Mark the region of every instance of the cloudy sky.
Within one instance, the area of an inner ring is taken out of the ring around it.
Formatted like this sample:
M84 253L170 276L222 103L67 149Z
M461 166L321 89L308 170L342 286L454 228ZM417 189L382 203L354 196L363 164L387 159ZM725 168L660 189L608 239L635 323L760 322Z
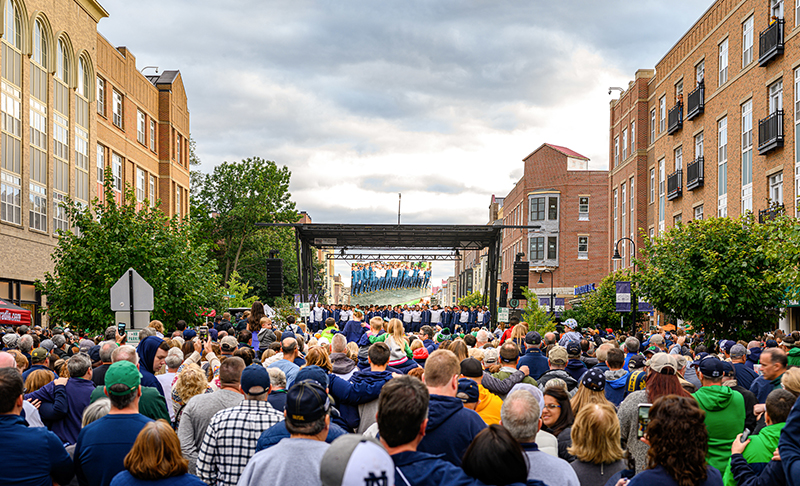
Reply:
M590 158L592 168L608 168L608 87L626 87L638 68L651 68L713 2L709 0L663 0L317 1L100 0L111 15L99 23L99 30L113 45L129 47L141 68L148 65L181 70L189 100L192 132L205 173L221 162L260 155L292 170L291 192L298 208L309 212L314 222L347 223L396 223L398 193L402 193L403 223L486 224L491 195L504 196L523 173L521 159L544 142L564 145ZM452 275L451 263L434 266L434 281ZM336 268L349 280L344 262Z

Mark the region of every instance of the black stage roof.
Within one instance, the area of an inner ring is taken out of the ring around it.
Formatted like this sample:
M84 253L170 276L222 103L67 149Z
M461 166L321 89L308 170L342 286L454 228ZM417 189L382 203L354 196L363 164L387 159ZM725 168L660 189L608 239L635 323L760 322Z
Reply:
M500 234L501 228L487 225L410 225L322 224L313 223L294 225L299 239L308 245L320 248L372 248L415 249L482 249L495 243Z

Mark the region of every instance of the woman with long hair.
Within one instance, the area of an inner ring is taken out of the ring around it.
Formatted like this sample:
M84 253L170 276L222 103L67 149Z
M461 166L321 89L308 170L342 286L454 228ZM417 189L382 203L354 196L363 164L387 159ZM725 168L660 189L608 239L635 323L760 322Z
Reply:
M510 339L517 344L518 347L521 351L522 355L525 351L525 337L528 331L528 325L521 323L513 327L510 335Z
M326 350L321 346L317 345L309 348L306 358L306 365L303 367L315 365L323 369L328 373L332 372L332 364L329 356Z
M582 378L576 393L571 400L571 405L573 412L576 416L583 407L589 404L602 404L611 403L606 399L604 390L606 383L605 377L602 371L597 369L592 369L585 373Z
M258 333L261 329L261 319L266 316L263 304L259 301L255 301L252 305L250 312L250 315L247 319L247 329L252 335L252 344L254 351L258 352L260 350L259 346Z
M628 486L636 486L673 483L679 486L723 486L723 481L719 471L705 462L708 445L708 433L704 422L705 414L692 397L666 395L655 400L649 412L650 421L645 432L645 440L649 445L647 456L647 469L632 479Z
M621 403L617 414L620 422L622 446L629 451L634 462L637 474L645 469L647 462L648 445L638 439L638 408L641 403L654 403L658 398L668 395L676 395L682 397L691 397L678 380L677 371L677 359L673 356L666 353L657 353L651 358L644 389L630 393Z
M556 437L558 441L558 456L565 460L570 461L575 458L567 451L571 443L571 428L574 422L574 414L570 402L570 398L568 392L564 389L557 387L549 387L544 390L543 395L545 404L542 410L541 417L543 424L542 429Z
M186 364L178 373L173 384L172 391L173 408L175 415L175 428L177 429L185 406L191 398L199 394L212 392L208 379L202 369L195 363Z
M41 369L30 372L25 381L25 387L26 393L31 393L41 388L45 385L55 380L55 376L53 372L48 370Z
M456 354L456 356L460 362L469 357L469 350L466 344L463 339L456 339L450 346L449 350Z
M114 486L133 486L157 484L159 486L205 486L204 482L197 477L188 473L188 462L182 455L180 442L176 434L165 420L159 420L148 423L140 432L130 451L123 460L125 469L116 475L110 484Z
M610 402L589 404L583 407L576 416L571 431L572 444L567 451L577 458L571 464L579 479L581 486L603 486L613 475L626 468L623 459L625 454L620 445L620 427L615 408Z
M413 353L406 338L402 321L398 319L391 319L388 324L387 331L387 336L384 341L390 350L390 357L388 365L397 369L404 374L419 365L413 359Z

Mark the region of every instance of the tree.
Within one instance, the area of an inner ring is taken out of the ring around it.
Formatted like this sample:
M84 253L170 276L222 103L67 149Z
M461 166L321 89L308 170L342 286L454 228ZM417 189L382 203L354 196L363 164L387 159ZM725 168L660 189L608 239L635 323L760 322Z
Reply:
M208 243L214 258L218 262L223 281L227 282L233 272L238 271L246 248L256 244L251 240L262 231L255 223L296 222L299 218L288 191L291 174L287 167L278 167L274 162L255 157L236 162L225 162L214 168L213 173L196 177L198 186L192 198L192 217L198 224L198 230L194 236Z
M458 305L461 306L475 307L483 305L483 297L481 293L476 291L459 299Z
M548 332L555 331L555 321L552 315L545 310L539 303L538 295L534 293L527 287L522 287L524 297L526 300L526 306L521 315L521 320L528 324L529 331L536 331L543 335Z
M636 276L642 291L657 309L690 322L694 328L703 328L707 337L747 339L775 327L784 301L787 287L782 281L785 262L776 245L790 246L772 237L776 226L769 224L756 224L751 213L740 218L713 218L706 220L695 220L672 228L658 239L645 238L646 265Z
M257 295L252 294L253 288L248 281L243 282L238 272L233 272L230 278L226 284L226 288L222 290L227 294L226 308L237 308L252 307L253 302L260 300Z
M77 328L100 330L114 323L114 314L111 310L109 301L110 289L129 267L134 268L154 289L154 306L153 317L163 320L169 325L180 319L192 322L201 306L217 306L221 301L217 283L220 277L214 272L215 263L207 259L205 247L191 243L189 223L175 217L168 219L158 207L151 209L147 203L139 210L132 190L127 185L121 204L115 202L110 171L107 171L104 186L105 197L103 202L95 199L87 210L70 200L65 205L70 225L75 232L61 232L53 254L54 270L45 274L44 281L37 281L36 286L47 298L47 312L53 321L68 323Z
M631 281L633 277L628 269L622 269L605 276L596 290L586 295L582 302L565 313L565 318L575 318L580 327L585 327L620 330L630 330L630 313L620 313L616 311L616 281ZM646 317L645 313L637 312L637 322L641 322ZM632 282L632 289L638 295L635 283ZM627 322L623 325L621 321L621 316Z

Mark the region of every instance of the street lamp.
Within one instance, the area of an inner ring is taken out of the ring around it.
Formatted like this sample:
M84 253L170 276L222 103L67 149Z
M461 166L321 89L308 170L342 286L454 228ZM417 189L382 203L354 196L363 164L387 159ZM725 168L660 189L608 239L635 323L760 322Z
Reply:
M546 271L550 274L551 285L550 294L550 310L555 317L554 303L553 280L553 274L552 270L544 270L539 272L539 277L538 284L543 284L542 274Z
M612 260L617 261L623 260L623 259L619 252L619 244L625 240L630 241L633 246L633 251L631 254L631 259L633 263L633 273L636 273L636 264L635 259L636 245L634 240L628 237L621 237L615 244L614 255L612 256ZM635 293L633 285L631 285L631 294L632 304L631 308L632 314L632 332L635 336L636 330L636 313L638 309L638 300Z

